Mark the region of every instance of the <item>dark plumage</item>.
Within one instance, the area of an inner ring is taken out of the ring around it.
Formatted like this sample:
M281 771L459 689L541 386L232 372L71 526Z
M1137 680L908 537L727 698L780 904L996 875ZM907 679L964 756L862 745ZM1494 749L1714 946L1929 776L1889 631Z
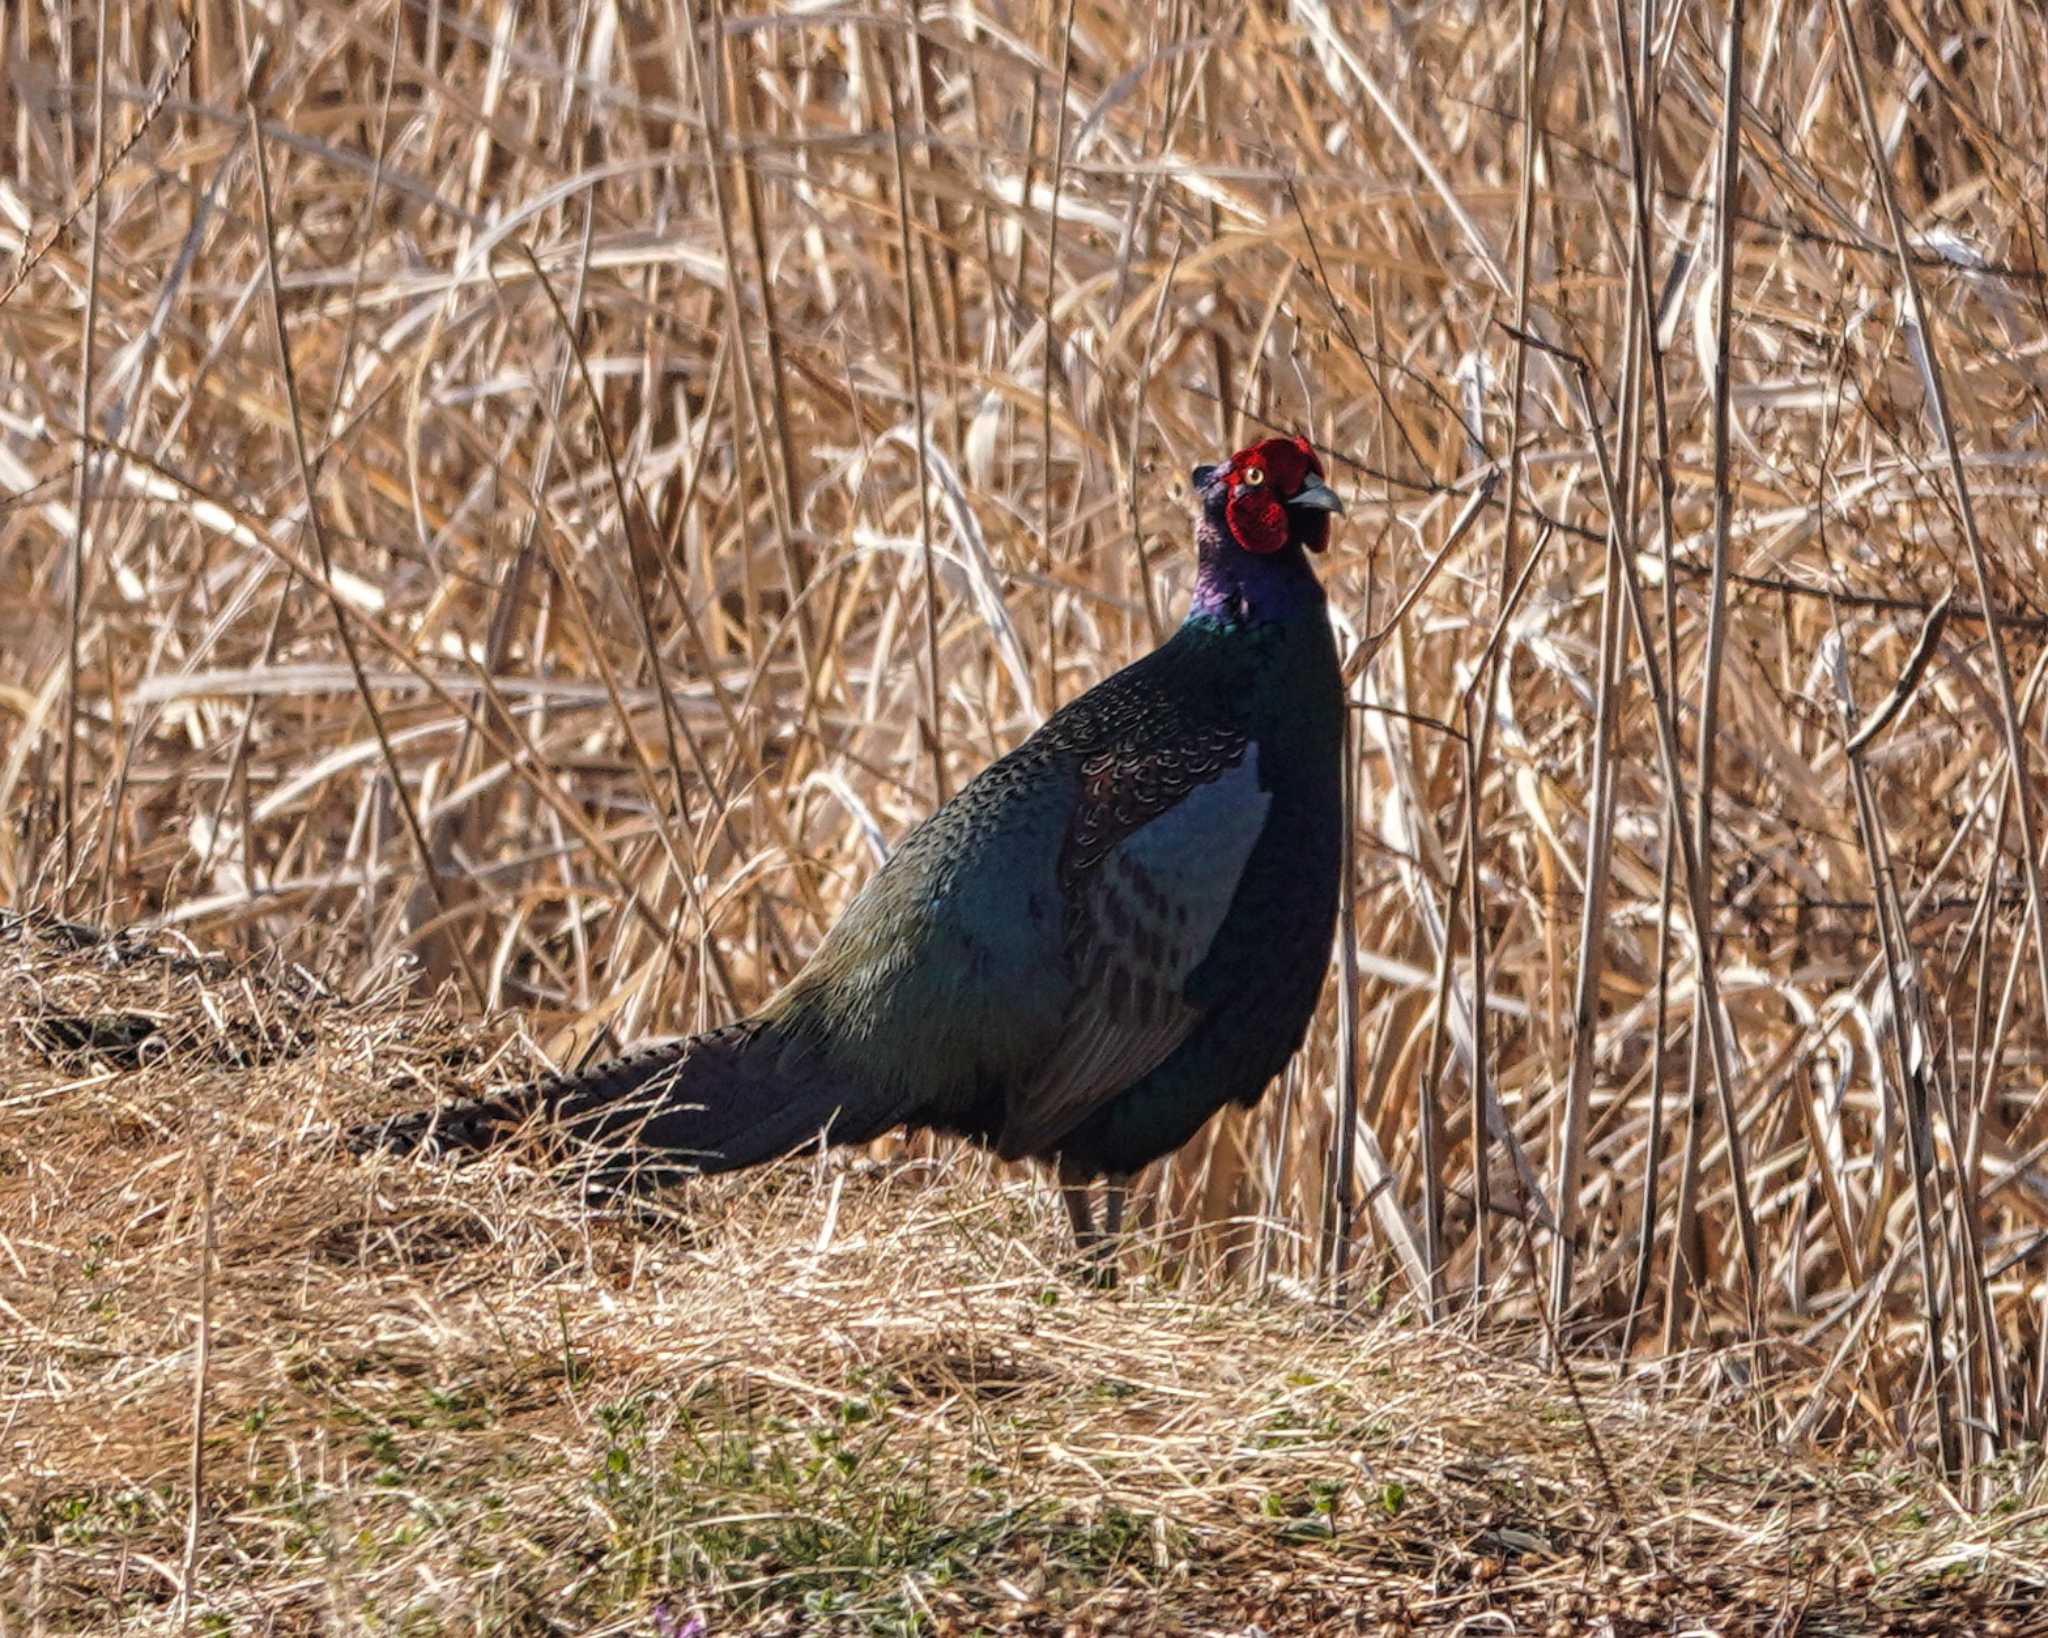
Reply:
M1306 554L1322 549L1336 502L1306 441L1273 438L1196 472L1198 578L1188 618L1166 644L1072 702L909 835L825 937L808 966L756 1016L690 1040L652 1046L577 1076L552 1076L506 1095L400 1118L350 1135L357 1148L482 1150L540 1111L574 1139L610 1141L609 1177L651 1179L753 1166L818 1139L857 1144L903 1124L960 1134L1011 1158L1055 1160L1083 1249L1094 1240L1085 1185L1108 1175L1110 1232L1115 1233L1123 1178L1183 1144L1226 1102L1254 1103L1304 1039L1327 968L1339 880L1342 687L1324 599Z

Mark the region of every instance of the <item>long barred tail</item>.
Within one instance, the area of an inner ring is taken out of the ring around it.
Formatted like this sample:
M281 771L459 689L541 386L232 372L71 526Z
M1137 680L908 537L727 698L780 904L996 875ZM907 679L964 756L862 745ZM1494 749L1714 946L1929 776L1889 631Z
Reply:
M552 1074L502 1095L466 1101L356 1127L345 1138L353 1152L473 1156L528 1130L550 1146L585 1161L609 1188L660 1186L689 1174L731 1171L777 1158L823 1136L833 1143L867 1141L903 1118L893 1106L859 1095L786 1046L769 1020L749 1019L691 1039L653 1044L575 1075Z

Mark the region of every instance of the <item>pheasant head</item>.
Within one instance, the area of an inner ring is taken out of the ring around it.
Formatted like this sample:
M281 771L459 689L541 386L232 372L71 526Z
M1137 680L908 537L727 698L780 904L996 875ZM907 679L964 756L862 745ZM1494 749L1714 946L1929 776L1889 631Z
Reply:
M1203 510L1220 526L1219 533L1242 551L1264 556L1276 553L1294 543L1319 552L1326 546L1331 513L1342 513L1342 503L1324 481L1321 463L1306 439L1273 436L1236 453L1228 461L1194 468L1190 477Z

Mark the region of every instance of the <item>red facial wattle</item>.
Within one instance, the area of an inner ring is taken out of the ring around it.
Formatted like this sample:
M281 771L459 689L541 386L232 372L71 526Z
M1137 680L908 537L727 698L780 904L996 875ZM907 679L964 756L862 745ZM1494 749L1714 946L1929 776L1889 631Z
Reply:
M1322 466L1305 439L1269 438L1233 456L1220 478L1226 488L1225 520L1236 544L1245 551L1262 555L1278 552L1296 538L1310 550L1321 551L1327 543L1329 522L1327 511L1304 508L1292 513L1286 502L1311 482L1322 479Z
M1269 484L1249 489L1240 486L1227 501L1225 515L1234 539L1243 550L1260 554L1276 552L1288 545L1289 524L1285 508L1274 495Z

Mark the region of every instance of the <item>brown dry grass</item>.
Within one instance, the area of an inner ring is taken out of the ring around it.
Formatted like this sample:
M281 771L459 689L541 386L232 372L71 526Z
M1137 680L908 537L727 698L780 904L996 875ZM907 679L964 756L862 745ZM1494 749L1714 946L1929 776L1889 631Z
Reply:
M1278 1093L1148 1176L1136 1263L1188 1293L1311 1291L1410 1305L1486 1345L1728 1380L1758 1431L1941 1469L1972 1507L2014 1495L2047 1427L2044 963L2021 838L2040 844L2043 500L2048 34L2038 0L1947 0L1935 8L1772 8L1750 20L1726 304L1717 301L1718 18L1666 7L1647 53L1655 109L1626 107L1615 11L1070 5L743 15L701 5L203 4L90 7L8 11L0 173L0 587L0 894L111 924L149 920L215 952L301 961L352 998L414 983L451 1017L516 1011L551 1058L744 1010L786 977L890 840L1043 714L1155 640L1186 586L1181 471L1275 425L1318 440L1352 506L1328 575L1356 682L1353 907L1328 1014ZM22 1093L0 1224L23 1280L87 1230L63 1188L126 1143L137 1258L187 1279L195 1134L219 1118L220 1210L274 1212L244 1273L291 1308L297 1269L335 1256L341 1324L406 1306L359 1269L362 1189L395 1190L460 1223L469 1185L358 1175L289 1140L471 1078L409 1079L383 1032L444 1028L378 1009L308 1061L365 1055L349 1096L276 1064L271 1121L194 1067L186 1093ZM517 1307L548 1257L644 1255L516 1189L477 1221L519 1246L436 1274ZM933 1153L967 1192L890 1196L905 1234L986 1208L1047 1247L1027 1185ZM129 1360L149 1393L191 1376L189 1291ZM1902 718L1851 760L1837 685L1867 714L1907 676ZM766 1186L762 1235L818 1206L788 1178ZM75 1373L55 1340L13 1360L53 1395ZM1632 271L1644 240L1662 319L1645 350ZM1908 663L1935 600L1954 591L1924 670ZM1236 1349L1295 1322L1239 1308ZM798 1256L731 1222L767 1273ZM1667 820L1697 831L1699 898ZM1709 981L1727 1024L1692 1039ZM289 1194L242 1198L257 1176L290 1170ZM1730 580L1711 589L1718 510ZM1712 823L1694 815L1705 742Z
M1559 1382L1520 1346L1417 1325L1411 1304L1335 1315L1323 1304L1150 1269L1114 1295L1081 1289L1044 1260L1058 1239L1046 1194L978 1159L800 1167L698 1187L667 1221L590 1222L548 1178L497 1162L465 1172L337 1164L327 1127L398 1078L422 1095L454 1089L492 1057L481 1032L386 995L345 1002L284 970L252 971L145 939L81 946L12 922L1 928L0 1293L12 1332L0 1355L8 1476L0 1497L0 1628L11 1631L179 1630L188 1612L197 1631L650 1631L702 1618L712 1633L1397 1633L1459 1630L1618 1634L2035 1631L2048 1501L2012 1466L1983 1518L1891 1463L1813 1461L1759 1438L1739 1391L1655 1393L1603 1370Z

